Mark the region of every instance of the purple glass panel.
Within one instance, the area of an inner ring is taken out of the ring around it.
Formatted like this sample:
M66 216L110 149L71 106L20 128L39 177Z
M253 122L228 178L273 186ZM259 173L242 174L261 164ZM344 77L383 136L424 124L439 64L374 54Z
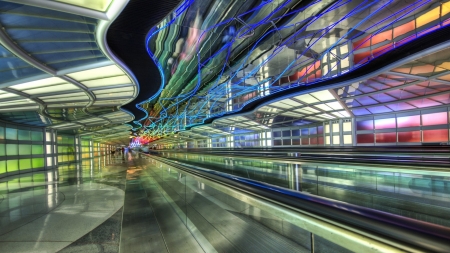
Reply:
M358 121L356 122L357 128L356 126L357 130L373 130L373 120L367 120L365 121Z
M309 128L309 131L310 135L314 135L317 134L317 127L311 127L313 128Z
M319 126L317 128L318 130L318 134L323 134L323 126Z

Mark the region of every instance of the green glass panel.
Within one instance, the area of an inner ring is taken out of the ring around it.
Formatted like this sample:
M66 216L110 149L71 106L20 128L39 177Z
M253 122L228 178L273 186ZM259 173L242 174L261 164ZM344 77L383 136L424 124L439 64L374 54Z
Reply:
M44 149L43 145L32 145L32 154L35 155L43 154L43 149Z
M21 175L20 182L23 183L28 183L33 181L33 180L32 176L22 177Z
M5 156L6 154L5 148L5 144L0 144L0 156Z
M19 189L20 187L19 178L15 179L13 179L8 181L8 190L12 190Z
M19 164L20 170L32 169L30 168L32 168L31 163L31 159L21 159L19 160Z
M0 139L5 139L5 128L4 127L0 127Z
M19 147L19 155L31 155L31 145L27 144L20 144Z
M6 154L9 156L14 155L18 155L18 145L16 144L6 144Z
M13 140L17 140L17 129L10 128L6 128L6 139Z
M38 132L32 131L31 133L32 141L43 141L43 132Z
M41 168L45 166L44 163L44 158L33 158L32 161L32 167L35 168Z
M31 140L30 131L28 130L18 130L18 139L21 140Z
M18 160L7 160L7 171L9 172L18 171L19 169L18 164Z
M33 181L36 182L45 182L45 173L37 173L33 175Z
M0 161L0 174L5 173L7 172L6 167L6 161Z

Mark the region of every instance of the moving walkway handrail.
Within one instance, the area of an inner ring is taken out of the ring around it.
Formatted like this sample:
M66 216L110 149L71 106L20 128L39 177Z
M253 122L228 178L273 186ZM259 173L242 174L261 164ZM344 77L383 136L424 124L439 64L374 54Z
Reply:
M450 158L444 157L420 156L421 153L417 154L390 153L393 151L387 150L390 155L373 155L360 152L340 154L330 154L331 151L321 150L322 153L316 153L310 150L306 151L301 150L289 149L270 150L262 149L243 149L239 150L189 150L190 153L233 156L262 157L282 159L291 160L295 159L310 160L317 160L339 162L352 162L356 163L367 162L382 164L411 165L432 166L445 167L450 166ZM181 153L185 150L149 150L150 153L171 152ZM441 155L450 156L450 151L447 153L428 153L431 155Z
M337 222L355 227L364 231L411 245L418 247L426 251L439 252L450 252L450 228L376 210L321 197L280 187L257 181L199 167L155 156L150 156L153 158L176 168L198 176L213 180L234 188L242 190L277 202L292 208L305 211Z

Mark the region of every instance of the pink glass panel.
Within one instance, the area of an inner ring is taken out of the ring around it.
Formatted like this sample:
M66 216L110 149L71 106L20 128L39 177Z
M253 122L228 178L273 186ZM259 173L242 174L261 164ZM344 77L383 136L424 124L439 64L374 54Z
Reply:
M318 144L318 140L317 137L311 137L310 140L310 145L317 145Z
M413 127L420 126L420 115L416 115L414 116L398 117L397 119L397 123L399 128L406 127Z
M367 120L365 121L359 121L356 123L357 127L356 126L357 130L373 130L373 120Z
M395 118L391 118L387 119L379 119L375 120L375 129L381 129L396 128L396 125Z
M439 129L435 130L423 130L423 142L447 142L448 140L448 129Z
M378 143L392 143L397 141L396 134L395 132L391 132L389 133L376 133L375 135L377 144Z
M448 122L448 117L447 112L441 112L437 113L427 114L422 115L422 124L423 126L434 125L447 124Z
M374 134L358 134L357 137L357 142L358 144L363 143L374 143Z
M421 132L419 131L410 131L406 132L398 132L398 142L421 142Z

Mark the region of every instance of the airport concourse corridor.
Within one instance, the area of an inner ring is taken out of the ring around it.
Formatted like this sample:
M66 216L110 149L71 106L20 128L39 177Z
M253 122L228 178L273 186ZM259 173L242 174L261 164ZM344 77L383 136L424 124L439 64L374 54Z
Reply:
M311 252L310 236L309 232L244 201L240 198L214 188L208 184L149 157L133 152L124 155L106 156L84 160L79 164L69 164L60 166L54 170L20 175L3 179L0 183L0 252L181 252ZM315 245L316 252L349 252L347 249L316 236Z

